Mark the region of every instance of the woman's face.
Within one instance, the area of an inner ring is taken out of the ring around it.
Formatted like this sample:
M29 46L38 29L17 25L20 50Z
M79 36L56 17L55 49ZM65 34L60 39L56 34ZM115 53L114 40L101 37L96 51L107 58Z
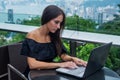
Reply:
M51 20L46 24L48 28L51 33L55 33L59 28L60 30L60 25L63 20L63 15L59 15L59 16Z

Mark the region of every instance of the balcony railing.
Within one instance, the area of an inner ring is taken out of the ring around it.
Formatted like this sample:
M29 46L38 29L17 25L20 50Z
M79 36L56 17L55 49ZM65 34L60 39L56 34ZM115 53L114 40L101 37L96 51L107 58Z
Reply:
M112 45L119 46L120 46L120 36L114 35L104 34L96 33L86 32L71 30L64 30L61 37L65 39L67 39L71 41L80 41L84 42L97 43L103 43L101 44L111 42L114 44ZM15 32L26 33L39 27L33 26L22 25L14 24L0 23L0 30L10 31Z

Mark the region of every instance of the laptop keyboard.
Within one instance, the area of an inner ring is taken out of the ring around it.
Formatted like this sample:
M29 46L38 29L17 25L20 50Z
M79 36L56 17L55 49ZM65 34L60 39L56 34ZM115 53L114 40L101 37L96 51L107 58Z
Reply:
M70 69L68 72L68 73L73 74L80 74L80 73L85 71L85 67L79 67L75 69Z

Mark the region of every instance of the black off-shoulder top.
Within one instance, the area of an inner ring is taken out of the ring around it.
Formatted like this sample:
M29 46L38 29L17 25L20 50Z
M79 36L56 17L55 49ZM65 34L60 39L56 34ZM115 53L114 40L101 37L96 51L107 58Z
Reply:
M25 38L25 40L23 42L21 51L21 55L23 55L34 58L37 60L41 61L52 62L53 60L57 55L55 45L54 46L53 42L45 43L40 43L35 41L35 40L27 38ZM66 53L66 50L64 46L62 46L61 54Z

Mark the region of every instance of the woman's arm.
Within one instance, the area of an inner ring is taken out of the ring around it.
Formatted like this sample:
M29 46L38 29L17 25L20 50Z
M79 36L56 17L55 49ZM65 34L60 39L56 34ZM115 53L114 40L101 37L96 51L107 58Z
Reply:
M83 60L76 57L73 57L66 54L61 54L61 56L60 56L62 60L67 61L72 61L78 65L86 66L87 64L87 62Z
M60 67L60 64L58 63L52 63L40 61L37 61L36 59L29 57L27 59L29 67L31 68L29 69L48 69Z
M75 63L71 61L59 63L49 62L37 61L36 59L29 57L27 59L29 67L31 68L29 69L51 69L61 67L72 68L76 68L77 67Z
M60 56L63 61L73 61L73 57L70 56L64 53L65 54L61 54L61 56Z

